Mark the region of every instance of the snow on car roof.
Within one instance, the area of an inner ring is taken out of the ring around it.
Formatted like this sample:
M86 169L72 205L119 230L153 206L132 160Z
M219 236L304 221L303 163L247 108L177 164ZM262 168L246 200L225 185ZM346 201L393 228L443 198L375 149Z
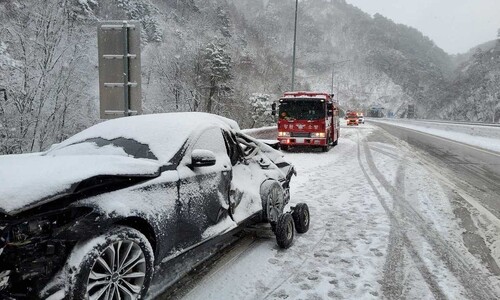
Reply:
M167 162L182 146L188 137L208 127L217 126L228 129L239 130L238 124L234 121L217 115L197 112L181 112L179 113L171 113L155 114L135 116L110 120L93 126L71 137L55 147L57 149L93 138L99 137L110 140L122 137L136 140L140 143L148 144L151 150L161 162Z

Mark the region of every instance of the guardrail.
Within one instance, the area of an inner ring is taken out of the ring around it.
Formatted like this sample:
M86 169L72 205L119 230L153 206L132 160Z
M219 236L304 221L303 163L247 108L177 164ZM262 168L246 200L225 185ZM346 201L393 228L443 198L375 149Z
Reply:
M482 137L496 139L500 139L500 124L490 124L482 123L462 122L444 121L426 120L402 119L393 119L383 118L377 119L375 118L371 118L366 121L375 123L380 122L398 124L402 126L406 125L410 125L417 126L430 129L461 133L479 137Z
M365 117L366 120L371 120L375 121L378 120L399 121L404 121L402 122L409 121L420 122L427 123L425 122L432 123L454 124L461 125L473 125L477 126L494 127L500 127L500 123L485 123L477 122L455 121L439 120L419 119L407 119L385 118L369 118Z
M244 129L241 131L252 137L259 139L276 139L277 137L277 126L273 126L269 127L256 128L248 129Z

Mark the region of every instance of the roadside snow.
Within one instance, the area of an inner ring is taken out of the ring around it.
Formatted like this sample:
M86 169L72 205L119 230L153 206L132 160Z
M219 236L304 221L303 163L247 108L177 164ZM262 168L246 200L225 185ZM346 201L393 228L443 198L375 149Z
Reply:
M385 119L381 120L371 118L369 121L375 123L384 123L411 129L452 140L490 150L497 152L500 152L500 127L495 127L476 125L448 124L450 123L420 122L410 121L404 119L390 120Z

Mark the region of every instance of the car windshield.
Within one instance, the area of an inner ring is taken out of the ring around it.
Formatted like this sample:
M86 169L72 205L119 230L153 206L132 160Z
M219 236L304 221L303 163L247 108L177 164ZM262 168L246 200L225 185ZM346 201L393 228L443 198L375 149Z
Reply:
M279 107L279 115L280 119L291 120L313 120L320 119L325 117L325 103L320 101L319 99L281 99Z
M118 138L110 140L97 137L98 138L93 138L61 147L56 146L48 151L47 151L45 155L52 156L84 155L111 155L130 156L136 158L140 158L158 160L156 156L151 151L148 145L137 142L136 140L124 138Z

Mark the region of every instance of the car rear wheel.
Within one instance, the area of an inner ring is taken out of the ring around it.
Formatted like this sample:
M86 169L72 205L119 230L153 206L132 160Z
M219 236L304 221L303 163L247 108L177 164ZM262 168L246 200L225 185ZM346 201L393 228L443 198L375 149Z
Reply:
M276 224L276 229L275 231L277 243L280 248L286 249L290 247L293 241L294 235L294 223L292 215L289 212L284 214L280 215Z
M154 258L153 251L148 240L141 232L129 227L118 226L112 228L109 232L76 245L69 260L70 264L73 264L74 280L72 288L73 299L105 300L122 299L142 299L146 294L153 275L153 264Z
M264 222L271 222L269 223L277 222L278 218L283 212L285 204L284 194L283 190L281 186L278 182L269 180L263 183L261 187L261 197L263 209L262 212L262 218Z

